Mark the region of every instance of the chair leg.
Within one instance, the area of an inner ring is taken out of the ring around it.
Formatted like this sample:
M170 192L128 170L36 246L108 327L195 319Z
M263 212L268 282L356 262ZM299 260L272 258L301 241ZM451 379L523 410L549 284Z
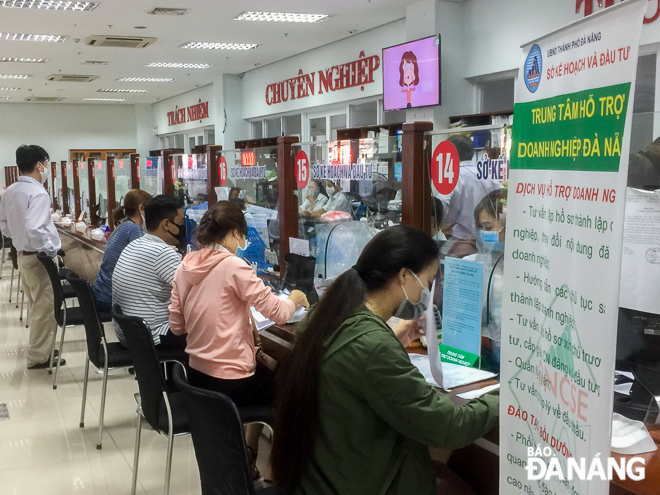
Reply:
M24 302L25 296L25 292L23 291L21 295L21 305L20 303L21 309L20 314L19 321L23 321ZM26 319L27 321L27 318Z
M53 390L57 390L57 379L60 367L60 363L62 358L64 340L65 336L66 324L66 311L63 317L63 323L62 330L59 347L59 352L57 364L55 368L55 372L53 376Z
M13 265L12 264L12 269L10 281L9 300L8 302L11 303L11 298L13 289L14 275L15 269Z
M82 428L84 427L84 420L86 404L86 400L88 384L89 366L90 362L89 355L87 355L86 360L84 376L83 392L82 399L81 413L79 426Z
M19 306L18 304L20 289L21 291L21 274L19 270L19 272L17 284L16 303L16 308L20 307Z
M108 372L107 359L107 355L103 372L103 380L101 402L100 412L99 416L98 437L97 445L96 446L97 450L102 449L102 439L104 423L104 413L106 397L107 387Z
M137 417L136 433L134 454L133 473L132 480L131 495L135 495L136 491L137 480L137 476L139 460L139 455L141 435L142 421L142 415L138 406Z
M169 495L170 487L171 472L173 449L173 441L174 437L173 432L173 426L170 422L168 434L167 456L166 460L165 483L163 494L165 495Z
M53 334L51 348L50 362L49 365L49 374L52 374L53 371L54 355L55 346L57 338L57 330L59 327L59 325L57 325Z
M29 328L32 305L28 302L26 313L26 321L25 319L26 324L26 328Z
M2 249L2 258L0 264L0 279L2 279L2 273L4 268L4 264L5 260L6 252L4 244L4 240L3 238Z

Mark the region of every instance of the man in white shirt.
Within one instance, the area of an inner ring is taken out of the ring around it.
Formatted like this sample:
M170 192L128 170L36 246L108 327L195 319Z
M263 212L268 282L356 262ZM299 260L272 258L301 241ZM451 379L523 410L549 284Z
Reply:
M351 214L352 211L350 199L344 194L339 184L339 181L335 182L328 180L326 182L326 191L329 198L322 206L307 215L307 218L315 219L319 218L324 214L328 212L339 211Z
M40 146L32 145L23 145L16 150L16 161L20 175L17 181L8 188L0 200L0 229L3 235L11 238L18 254L18 268L23 280L24 292L31 307L30 322L30 333L27 354L27 369L43 369L49 366L53 335L57 327L54 315L54 295L48 274L44 266L37 258L36 254L42 251L53 258L61 248L61 242L50 213L51 200L43 184L48 181L49 161L48 153ZM65 360L60 358L60 365L65 365ZM55 357L54 366L59 357Z
M477 233L474 216L475 207L483 198L491 192L502 188L501 183L493 178L478 179L476 164L473 159L474 155L474 144L468 136L461 134L454 134L447 139L457 148L460 162L460 170L456 187L453 192L448 195L437 195L443 204L445 211L445 223L454 226L451 230L452 237L459 239L476 239Z

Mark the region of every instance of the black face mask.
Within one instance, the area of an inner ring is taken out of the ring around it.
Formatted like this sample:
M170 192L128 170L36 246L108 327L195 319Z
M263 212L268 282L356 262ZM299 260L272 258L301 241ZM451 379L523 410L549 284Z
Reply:
M178 228L178 234L175 234L170 231L168 231L177 241L179 246L182 248L185 246L186 236L185 227L185 223L179 224L172 223Z

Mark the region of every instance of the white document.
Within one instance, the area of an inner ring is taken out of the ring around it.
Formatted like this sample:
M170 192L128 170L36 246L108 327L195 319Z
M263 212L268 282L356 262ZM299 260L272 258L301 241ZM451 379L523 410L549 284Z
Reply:
M302 256L309 257L310 255L309 241L308 240L290 237L289 240L289 249L292 254L296 254Z
M660 191L649 192L631 188L627 188L625 211L625 217L621 268L620 299L619 305L622 307L652 313L660 313L660 241Z
M431 303L424 313L425 323L425 333L431 374L436 383L442 388L447 389L448 387L444 385L442 364L439 349L439 343L437 337L437 329L435 319L433 303ZM434 280L431 290L430 302L434 300L434 295L436 287Z
M253 307L251 308L252 317L255 323L258 332L260 332L276 324L264 316Z
M410 360L420 371L428 383L437 388L442 388L446 390L492 378L496 376L494 373L487 371L455 364L443 362L442 364L443 386L440 386L435 380L431 372L431 368L429 356L418 354L409 354Z
M467 400L471 400L480 397L485 394L489 392L500 388L500 384L498 383L493 385L488 386L478 389L462 393L456 395L459 397Z

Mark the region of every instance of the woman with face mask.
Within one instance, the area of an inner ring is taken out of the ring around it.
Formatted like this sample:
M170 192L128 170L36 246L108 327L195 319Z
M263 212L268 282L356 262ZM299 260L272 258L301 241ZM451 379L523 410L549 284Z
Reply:
M112 305L112 276L119 257L127 245L142 236L146 229L144 218L144 205L152 196L148 193L139 189L133 189L127 193L124 199L124 204L113 211L113 220L116 227L107 243L99 273L93 286L97 310L110 313Z
M403 325L395 332L385 323L390 317L419 318L430 302L429 289L438 269L438 246L424 231L406 226L394 226L379 233L365 247L356 264L333 282L310 315L288 360L282 363L279 370L274 443L271 457L274 481L285 492L294 494L313 493L369 494L384 493L432 495L436 489L428 446L458 448L469 444L498 424L498 396L486 396L456 408L447 395L433 388L411 362L401 341L408 341L413 324Z
M169 323L171 331L178 335L186 335L190 369L188 375L191 384L203 388L217 391L229 396L238 406L271 405L273 390L273 376L266 364L272 365L258 347L258 335L253 330L250 307L254 306L263 315L279 324L287 323L299 305L309 306L305 294L297 290L292 291L288 299L280 299L259 279L252 268L236 255L248 248L248 227L243 213L233 202L221 201L210 208L201 219L196 234L201 249L187 254L174 275ZM261 425L249 425L246 442L251 454L253 474L258 476L255 465Z
M320 210L325 206L328 201L328 194L320 180L312 179L308 185L309 194L307 195L300 208L300 211L303 216L310 216L315 212Z

